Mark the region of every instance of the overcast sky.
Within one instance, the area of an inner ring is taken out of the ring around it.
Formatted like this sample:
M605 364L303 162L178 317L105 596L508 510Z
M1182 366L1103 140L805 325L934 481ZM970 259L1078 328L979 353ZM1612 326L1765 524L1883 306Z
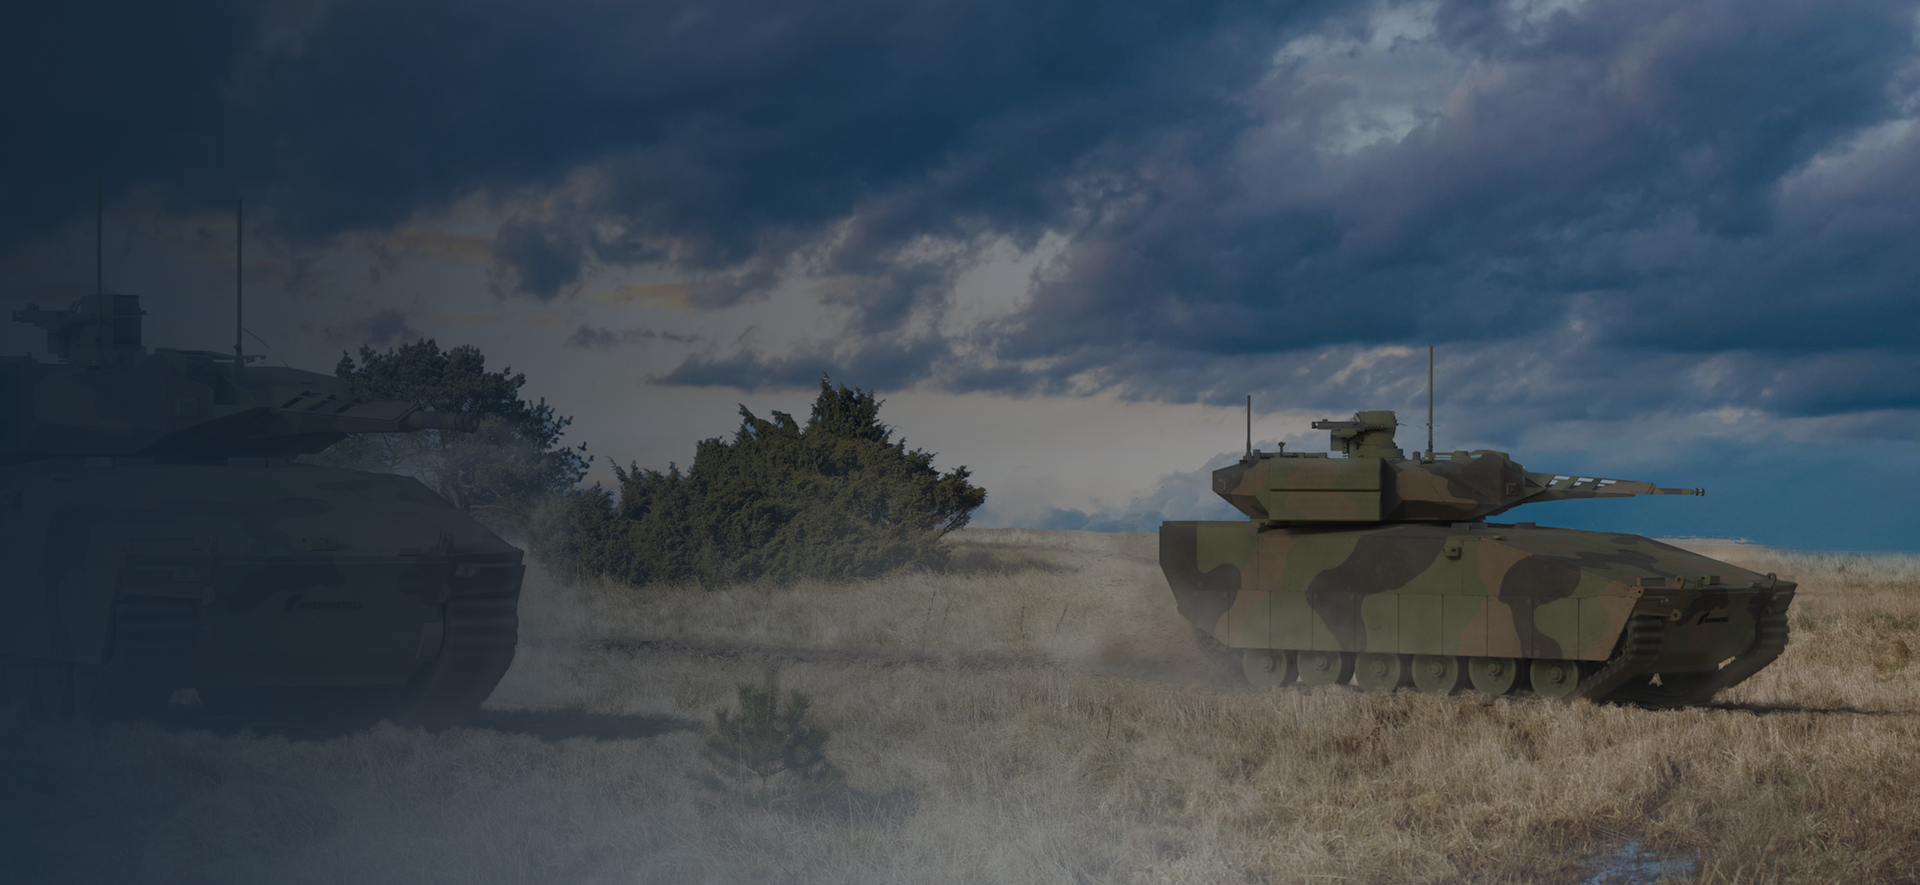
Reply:
M570 416L604 480L610 463L686 464L698 439L732 433L737 407L804 412L822 375L883 393L883 418L944 468L967 464L990 495L977 524L1153 529L1162 517L1231 517L1205 490L1205 467L1242 447L1242 397L1254 394L1256 437L1321 450L1308 421L1382 407L1424 424L1426 344L1438 345L1438 445L1509 450L1530 468L1708 487L1707 498L1539 505L1514 516L1556 524L1842 548L1916 548L1908 501L1920 501L1920 69L1915 2L1725 0L1466 3L687 2L301 2L33 5L10 12L0 42L8 137L0 141L0 308L55 304L93 291L94 183L105 187L105 286L143 296L149 344L230 350L234 199L246 199L248 348L279 362L329 372L342 350L432 337L444 346L472 343ZM0 348L41 351L36 330L8 324ZM1424 447L1424 428L1406 427L1405 448Z

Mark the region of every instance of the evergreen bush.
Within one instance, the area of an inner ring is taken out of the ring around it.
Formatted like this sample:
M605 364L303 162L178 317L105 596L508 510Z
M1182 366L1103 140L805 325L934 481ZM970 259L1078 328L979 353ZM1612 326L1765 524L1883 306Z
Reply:
M335 372L357 396L413 402L439 412L474 413L480 421L476 433L431 430L400 434L355 434L309 460L323 465L415 476L458 507L498 528L518 530L544 499L568 493L584 475L591 458L583 455L585 446L569 447L558 442L572 418L558 415L543 399L531 404L519 396L527 377L508 368L489 373L481 350L468 344L442 351L433 339L424 339L381 353L362 346L358 362L344 352Z
M742 424L731 441L714 438L700 442L689 470L618 469L619 495L600 487L574 492L547 510L537 524L533 540L538 555L574 574L609 575L629 582L836 579L869 577L904 567L941 567L947 556L941 537L965 524L986 497L963 466L943 474L932 467L933 453L905 447L877 417L881 403L872 392L823 381L806 426L778 411L765 421L741 406Z

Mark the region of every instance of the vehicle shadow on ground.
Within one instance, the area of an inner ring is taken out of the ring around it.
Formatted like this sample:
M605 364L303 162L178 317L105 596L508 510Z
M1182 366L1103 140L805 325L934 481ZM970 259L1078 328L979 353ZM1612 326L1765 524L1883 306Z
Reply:
M1847 706L1829 706L1825 707L1788 703L1751 703L1719 702L1702 704L1700 708L1744 712L1757 715L1790 714L1796 713L1805 714L1850 715L1877 717L1909 717L1920 716L1920 710L1904 709L1870 709Z
M501 711L484 710L464 727L487 729L503 733L527 735L550 741L584 737L602 741L633 739L659 736L677 732L705 731L706 725L699 721L679 716L659 715L593 713L579 710Z
M598 741L631 740L706 729L700 721L672 715L595 713L577 710L484 710L460 727L535 737L547 742L586 737ZM167 714L154 720L167 730L206 731L223 736L247 733L262 737L280 737L293 741L324 741L364 731L379 724L364 717L346 718L317 716L243 717L216 713L199 704L175 704Z

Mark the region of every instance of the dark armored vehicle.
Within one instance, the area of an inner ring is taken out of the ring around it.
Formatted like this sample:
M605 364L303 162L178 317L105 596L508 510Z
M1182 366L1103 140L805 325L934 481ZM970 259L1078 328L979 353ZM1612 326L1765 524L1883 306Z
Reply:
M1635 535L1484 521L1521 504L1564 499L1701 493L1630 481L1529 472L1504 453L1485 450L1408 458L1394 445L1395 414L1374 411L1312 425L1330 431L1334 459L1323 453L1257 452L1213 474L1213 490L1250 518L1243 522L1165 522L1160 530L1160 560L1181 612L1193 625L1197 643L1218 663L1260 685L1342 684L1352 679L1371 691L1408 686L1445 695L1469 686L1494 695L1529 688L1540 696L1696 704L1756 673L1782 653L1787 641L1786 612L1797 585Z
M88 716L110 710L153 712L179 688L196 688L210 707L246 713L340 705L430 725L455 722L475 711L509 666L515 645L522 554L414 479L294 463L353 433L473 429L470 416L426 411L409 402L359 400L333 376L284 368L246 367L232 354L142 347L138 297L107 294L83 298L67 310L25 309L12 318L44 328L53 364L26 357L0 358L0 558L8 566L0 590L0 655L4 656L4 703L14 715L32 709Z

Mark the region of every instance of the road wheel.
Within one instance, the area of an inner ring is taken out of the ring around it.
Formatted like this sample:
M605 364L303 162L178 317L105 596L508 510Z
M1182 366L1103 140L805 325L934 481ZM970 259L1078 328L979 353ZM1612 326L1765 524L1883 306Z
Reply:
M1501 695L1511 691L1514 686L1520 669L1517 661L1510 658L1486 657L1469 657L1467 669L1470 681L1474 689L1492 695Z
M1418 655L1413 658L1411 667L1414 685L1424 693L1439 695L1451 695L1457 693L1465 683L1465 668L1461 666L1461 659L1455 656L1437 655Z
M1352 678L1354 671L1354 657L1350 654L1331 651L1302 651L1295 652L1296 666L1299 682L1307 687L1345 684Z
M1370 692L1389 693L1410 683L1410 667L1405 655L1387 653L1360 653L1355 660L1355 680L1362 689Z
M1244 653L1243 662L1244 674L1248 682L1255 686L1268 687L1279 687L1288 685L1295 681L1298 675L1291 652L1275 649L1249 649Z
M1579 684L1581 677L1581 668L1578 661L1554 659L1538 659L1531 662L1529 669L1530 682L1536 695L1555 699L1567 697Z

